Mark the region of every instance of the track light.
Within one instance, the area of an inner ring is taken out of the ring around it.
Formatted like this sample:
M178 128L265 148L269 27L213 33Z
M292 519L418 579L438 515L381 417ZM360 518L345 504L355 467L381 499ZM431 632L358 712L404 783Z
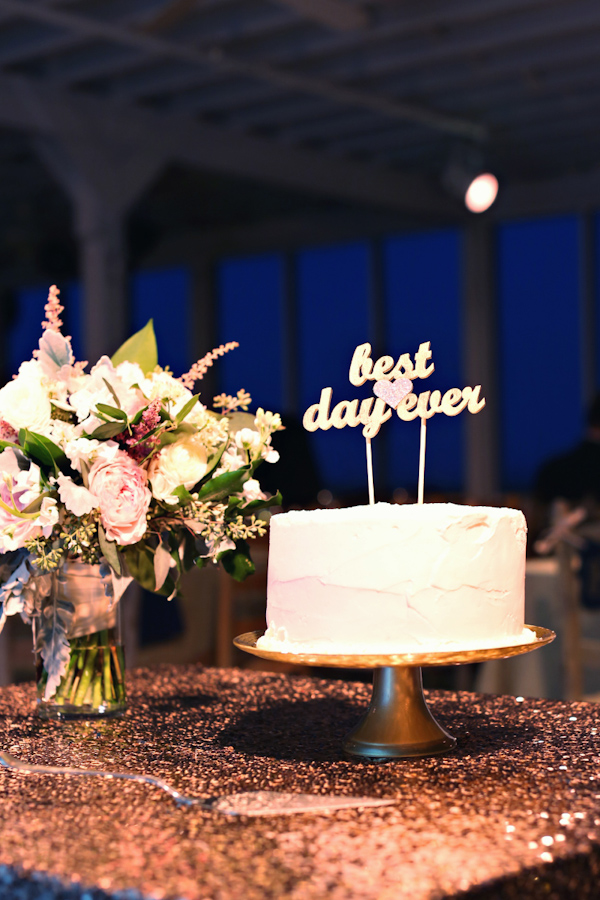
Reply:
M484 164L481 152L476 148L464 148L454 154L442 176L442 182L447 191L461 200L469 211L475 213L481 213L489 209L496 199L499 186L496 176L489 171Z

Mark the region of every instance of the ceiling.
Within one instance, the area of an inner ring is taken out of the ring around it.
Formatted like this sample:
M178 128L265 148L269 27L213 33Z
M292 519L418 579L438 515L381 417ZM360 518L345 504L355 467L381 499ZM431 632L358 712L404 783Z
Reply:
M0 0L0 203L24 202L26 196L49 199L54 186L33 152L31 138L50 129L39 109L32 113L32 90L43 109L58 110L63 103L91 118L109 118L123 134L135 122L142 142L163 142L175 196L175 172L196 169L195 185L214 175L209 202L218 207L218 179L234 185L219 212L219 224L243 216L244 196L252 209L294 206L294 202L369 204L441 220L461 212L444 194L439 182L450 157L464 147L479 148L502 179L505 200L498 207L506 215L600 204L600 4L593 0L273 0ZM184 195L190 193L190 176L182 176ZM270 186L263 197L256 185ZM273 192L283 192L276 203Z

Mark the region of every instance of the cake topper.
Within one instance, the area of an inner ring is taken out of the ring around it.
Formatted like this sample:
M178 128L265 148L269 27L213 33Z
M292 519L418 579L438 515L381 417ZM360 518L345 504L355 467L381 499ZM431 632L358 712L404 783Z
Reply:
M393 409L402 421L421 419L419 463L418 503L423 503L426 436L426 421L438 412L453 417L466 409L474 415L485 406L485 398L480 396L481 386L448 389L443 395L440 390L424 391L417 394L413 392L413 380L428 378L435 370L429 341L420 344L414 358L408 353L402 354L395 363L394 357L383 356L372 362L370 343L364 343L356 347L350 364L349 379L354 386L360 387L367 381L374 381L373 392L375 396L360 400L341 400L331 409L333 389L328 387L322 389L319 402L308 407L303 418L304 428L309 431L337 429L362 425L366 444L369 503L375 503L374 494L371 439L377 435L383 423L391 418Z

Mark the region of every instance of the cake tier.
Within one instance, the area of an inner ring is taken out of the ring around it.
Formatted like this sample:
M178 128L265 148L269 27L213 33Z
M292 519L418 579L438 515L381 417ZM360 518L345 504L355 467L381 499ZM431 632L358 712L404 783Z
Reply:
M258 646L295 652L368 653L413 652L439 649L501 646L530 638L524 627L524 593L526 526L523 514L518 510L448 504L394 505L381 503L371 506L283 513L271 518L267 607L267 633Z

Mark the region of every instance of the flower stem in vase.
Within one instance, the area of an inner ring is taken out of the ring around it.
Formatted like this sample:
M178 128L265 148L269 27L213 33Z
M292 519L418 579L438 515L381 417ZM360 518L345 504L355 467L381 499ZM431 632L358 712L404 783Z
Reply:
M96 566L70 564L66 570L66 577L55 579L52 595L38 618L35 643L38 678L38 714L45 718L90 717L119 714L125 711L126 703L124 654L120 634L119 605L108 599Z

